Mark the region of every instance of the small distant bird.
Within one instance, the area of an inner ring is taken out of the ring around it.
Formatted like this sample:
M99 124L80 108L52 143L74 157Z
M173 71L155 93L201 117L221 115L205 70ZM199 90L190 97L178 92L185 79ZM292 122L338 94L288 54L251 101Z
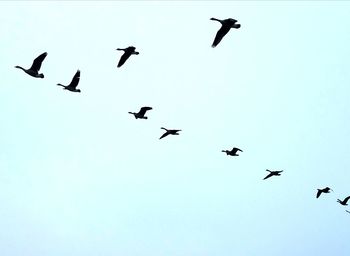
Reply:
M134 54L134 55L138 55L140 53L134 50L136 49L136 48L132 46L129 46L129 47L122 49L123 48L118 48L115 50L120 50L124 51L124 53L121 57L117 66L118 68L122 66L130 56Z
M76 89L77 86L80 80L80 70L77 70L77 71L74 76L71 82L68 86L63 85L59 83L56 85L64 87L64 88L62 89L67 90L74 92L81 92L81 90L80 89Z
M158 139L161 139L169 135L179 135L179 134L178 132L182 130L168 129L167 129L163 127L160 128L166 130L166 132Z
M241 149L235 147L231 150L222 150L222 152L224 152L228 155L235 156L239 156L237 153L238 151L243 152Z
M318 197L323 193L330 193L330 191L334 191L328 187L321 189L316 189L318 190L317 193L316 198L320 198Z
M280 176L283 171L284 170L278 171L271 171L267 169L265 170L269 172L270 172L263 180L267 179L273 176Z
M240 24L236 24L237 20L230 18L222 20L214 18L209 19L212 20L214 20L220 22L222 26L221 27L218 31L212 45L213 48L217 46L223 38L229 31L231 28L235 28L237 29L241 27L241 25Z
M346 210L346 212L350 213L350 211Z
M146 117L145 115L148 110L152 110L152 107L142 107L139 111L138 113L133 112L129 112L127 113L132 114L134 115L136 119L148 119L147 115Z
M26 73L31 76L38 78L44 78L44 74L41 73L41 74L38 73L41 67L43 61L47 55L47 52L45 52L40 55L33 61L32 66L28 69L24 69L23 67L19 66L15 66L15 68L17 68L21 69Z
M350 196L346 197L342 202L340 199L337 199L337 202L343 205L348 205L347 202L350 198Z

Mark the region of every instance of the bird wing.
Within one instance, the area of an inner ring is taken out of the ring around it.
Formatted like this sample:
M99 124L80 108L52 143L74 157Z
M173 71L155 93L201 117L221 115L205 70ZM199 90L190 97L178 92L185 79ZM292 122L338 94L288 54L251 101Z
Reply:
M235 147L231 150L234 154L238 152L236 151L239 151L244 152L240 149Z
M229 26L222 25L222 26L218 31L212 45L213 48L217 46L225 35L229 32L230 28Z
M350 196L346 197L343 201L346 205L347 202L350 198Z
M159 139L161 139L169 135L169 132L168 131L164 133Z
M47 56L47 52L45 52L40 55L34 60L30 69L37 72L40 70L42 62L45 58Z
M70 82L69 87L74 88L72 89L76 89L77 86L80 80L80 70L77 70L77 71L73 78L72 79L71 84Z
M121 67L131 55L131 53L126 51L121 57L117 66L117 67Z
M148 110L152 110L152 107L142 107L139 112L140 115L144 116L145 114Z
M321 189L320 191L319 189L316 196L316 198L320 198L319 197L322 193Z
M272 174L274 173L269 173L263 180L267 179L275 175Z

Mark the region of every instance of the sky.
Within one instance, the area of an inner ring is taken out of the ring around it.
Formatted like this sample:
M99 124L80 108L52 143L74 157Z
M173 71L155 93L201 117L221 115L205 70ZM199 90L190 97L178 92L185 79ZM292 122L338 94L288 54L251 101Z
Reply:
M0 1L1 62L0 93L0 148L0 251L2 256L116 256L256 256L350 255L350 221L349 206L341 206L335 201L350 195L350 159L348 155L350 140L350 74L348 70L350 49L350 3L345 1L202 1L60 1ZM242 28L231 30L216 48L210 47L221 24L211 19L237 18ZM45 79L31 77L13 66L30 67L34 58L44 52L49 52L40 69ZM80 93L68 92L55 84L69 84L77 69L81 70ZM122 53L115 50L133 45L140 54L131 56L121 68L116 67ZM137 112L141 106L151 106L147 120L135 119L128 111ZM159 139L163 132L160 127L182 130L179 135ZM220 150L238 147L243 150L238 157L228 156ZM263 180L267 170L284 170L281 176ZM316 199L316 190L327 186L335 190Z

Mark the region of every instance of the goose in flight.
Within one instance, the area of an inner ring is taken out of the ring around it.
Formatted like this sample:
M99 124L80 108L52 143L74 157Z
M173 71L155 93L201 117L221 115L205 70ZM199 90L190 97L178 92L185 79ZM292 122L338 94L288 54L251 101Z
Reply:
M148 119L147 115L146 117L145 115L148 110L152 110L152 107L142 107L139 111L138 113L133 112L129 112L127 113L132 114L134 115L136 119Z
M44 78L44 74L39 74L39 71L41 67L43 61L47 55L47 52L45 52L40 55L33 61L32 66L28 69L24 69L23 67L19 66L15 66L15 68L18 68L23 70L24 72L33 77L40 78Z
M169 135L179 135L179 134L178 132L182 130L168 129L167 129L163 127L160 128L166 130L166 132L158 139L161 139Z
M330 191L334 191L328 187L321 189L316 189L318 190L317 193L316 198L320 198L318 197L323 193L330 193Z
M134 54L134 55L138 55L140 53L134 50L136 49L136 48L132 46L129 46L129 47L122 49L123 48L118 48L115 50L119 50L124 51L124 53L121 57L117 66L118 68L122 66L130 56Z
M284 170L278 171L271 171L267 169L265 170L269 172L270 172L263 180L267 179L273 176L280 176L283 171Z
M340 199L337 199L337 202L345 206L345 205L349 205L347 203L350 198L350 196L346 197L342 202Z
M66 90L68 90L72 92L81 92L81 90L80 89L76 89L77 86L80 80L80 70L77 70L77 71L74 76L70 84L66 86L59 83L56 85L64 87L63 89Z
M235 156L239 156L237 153L238 151L243 152L241 149L235 147L231 150L222 150L222 152L224 152L228 155Z
M241 25L236 23L237 21L237 20L230 18L222 20L214 18L209 19L212 20L220 22L222 26L221 27L218 31L212 44L212 47L215 48L220 42L223 38L229 31L231 28L235 28L237 29L241 27Z

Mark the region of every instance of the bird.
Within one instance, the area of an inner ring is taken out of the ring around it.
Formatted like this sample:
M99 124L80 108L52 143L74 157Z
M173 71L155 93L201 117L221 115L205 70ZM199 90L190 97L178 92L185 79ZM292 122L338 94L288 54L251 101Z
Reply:
M241 27L241 25L236 23L237 21L237 20L230 18L222 20L216 18L212 18L209 20L212 20L220 22L222 26L221 27L218 31L212 44L212 47L215 48L220 42L223 38L229 31L231 28L235 28L237 29Z
M284 170L278 171L271 171L267 169L265 170L269 172L270 172L263 180L267 179L273 176L280 176L283 171Z
M72 92L81 92L81 90L80 89L76 89L77 86L80 80L80 70L77 70L77 71L74 76L71 82L68 86L63 85L59 83L56 85L64 87L63 89L66 90L68 90Z
M222 150L222 152L224 152L228 155L235 156L239 156L237 153L238 151L243 152L241 149L234 147L231 151L229 150Z
M346 210L346 212L350 213L350 211Z
M129 46L129 47L122 49L123 48L118 48L115 50L120 50L124 51L124 53L121 57L117 66L118 68L122 66L130 56L134 54L134 55L138 55L140 53L134 50L137 49L133 46Z
M179 134L178 132L182 130L168 129L167 129L163 127L160 128L166 130L166 132L158 139L161 139L169 135L179 135Z
M321 189L316 189L318 190L317 193L316 198L320 198L318 197L323 193L330 193L330 191L334 191L328 187Z
M152 110L152 107L141 107L141 108L138 113L133 112L129 112L127 113L132 114L134 115L136 119L148 119L147 115L146 117L145 115L148 110Z
M337 199L337 202L343 205L348 205L347 202L350 198L350 196L349 196L347 197L343 200L343 201L339 199Z
M31 67L28 69L24 69L23 67L19 66L15 66L15 68L17 68L21 69L26 73L31 76L37 78L44 78L44 74L39 74L39 71L41 67L43 61L47 55L47 52L44 52L35 59L34 60Z

